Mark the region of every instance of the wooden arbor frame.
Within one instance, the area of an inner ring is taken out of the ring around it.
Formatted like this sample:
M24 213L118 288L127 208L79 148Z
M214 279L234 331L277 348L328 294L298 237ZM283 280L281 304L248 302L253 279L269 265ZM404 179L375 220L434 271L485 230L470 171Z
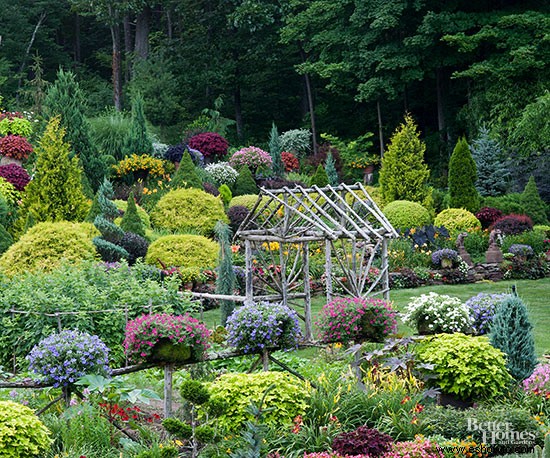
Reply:
M299 186L293 188L269 189L261 188L257 202L236 233L234 238L244 242L245 250L246 302L257 300L277 300L286 305L299 305L295 302L303 300L303 313L301 317L305 322L305 339L312 341L311 298L309 270L310 266L310 248L312 244L325 253L324 272L327 302L334 296L333 285L337 284L344 294L358 297L379 294L389 301L389 272L387 248L389 239L398 237L398 234L360 183L350 186L346 185L304 188ZM374 268L374 260L379 258L378 268ZM336 269L341 276L334 275Z

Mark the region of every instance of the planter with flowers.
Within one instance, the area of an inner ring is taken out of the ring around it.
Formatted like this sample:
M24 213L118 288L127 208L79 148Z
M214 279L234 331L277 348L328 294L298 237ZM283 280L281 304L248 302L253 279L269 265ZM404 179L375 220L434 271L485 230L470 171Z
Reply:
M137 362L145 361L149 362L174 364L181 363L187 363L202 360L209 345L208 341L210 333L204 324L187 314L180 316L164 313L160 314L151 314L143 315L127 323L124 345L125 351L130 359Z
M322 310L317 325L319 327L321 340L328 342L333 342L337 341L342 343L371 341L372 342L382 342L387 336L396 332L397 328L395 313L391 308L390 304L380 299L356 297L354 298L338 298L326 304Z
M282 304L262 302L246 304L237 308L227 320L228 341L231 346L246 353L260 353L272 348L293 349L297 347L302 334L297 313L292 309Z
M108 360L109 349L98 337L76 330L65 330L58 334L52 334L35 345L27 357L30 370L42 376L42 381L53 384L54 387L69 387L82 377L88 374L103 375L108 375L110 371Z

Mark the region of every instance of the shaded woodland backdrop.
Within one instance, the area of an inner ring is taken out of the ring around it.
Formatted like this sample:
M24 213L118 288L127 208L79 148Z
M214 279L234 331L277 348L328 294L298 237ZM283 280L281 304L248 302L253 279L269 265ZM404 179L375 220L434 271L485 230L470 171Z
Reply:
M281 131L302 128L313 130L314 151L324 132L349 141L373 131L371 153L379 153L407 111L414 115L427 145L426 157L434 186L445 187L448 159L459 136L464 135L471 141L480 137L480 129L486 128L489 137L497 141L512 164L511 190L521 191L533 171L541 194L548 201L548 187L533 169L548 170L550 96L548 92L550 52L550 4L543 0L510 1L358 0L166 0L162 1L0 0L0 93L4 110L32 110L38 117L43 111L44 98L60 67L74 72L86 98L85 114L91 119L104 116L107 109L129 110L132 93L142 93L150 128L161 142L173 145L181 141L183 130L206 110L228 123L226 134L232 145L266 144L273 121Z

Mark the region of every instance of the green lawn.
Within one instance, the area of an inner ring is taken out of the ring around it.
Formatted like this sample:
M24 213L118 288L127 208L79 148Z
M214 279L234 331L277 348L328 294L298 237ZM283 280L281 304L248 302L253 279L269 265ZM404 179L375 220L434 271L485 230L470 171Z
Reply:
M403 310L411 298L431 291L441 294L445 294L458 297L464 301L480 292L491 293L509 292L512 285L516 285L519 296L526 302L534 326L536 350L538 355L550 354L550 277L539 280L522 280L495 282L486 282L462 285L447 285L431 286L412 289L399 289L391 291L391 298L397 310ZM209 327L213 327L219 324L220 320L219 309L204 312L204 320ZM324 296L313 297L312 308L314 317L325 303ZM399 331L403 333L408 333L412 331L401 324Z

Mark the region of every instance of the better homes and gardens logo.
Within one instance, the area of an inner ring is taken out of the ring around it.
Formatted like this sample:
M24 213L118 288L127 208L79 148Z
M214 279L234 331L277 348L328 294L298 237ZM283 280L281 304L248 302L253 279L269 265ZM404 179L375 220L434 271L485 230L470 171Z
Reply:
M513 424L509 422L489 421L484 422L474 418L468 418L468 431L477 431L481 433L482 441L484 444L491 445L491 450L500 449L508 453L522 451L529 451L535 446L536 432L532 431L517 431L513 429Z

